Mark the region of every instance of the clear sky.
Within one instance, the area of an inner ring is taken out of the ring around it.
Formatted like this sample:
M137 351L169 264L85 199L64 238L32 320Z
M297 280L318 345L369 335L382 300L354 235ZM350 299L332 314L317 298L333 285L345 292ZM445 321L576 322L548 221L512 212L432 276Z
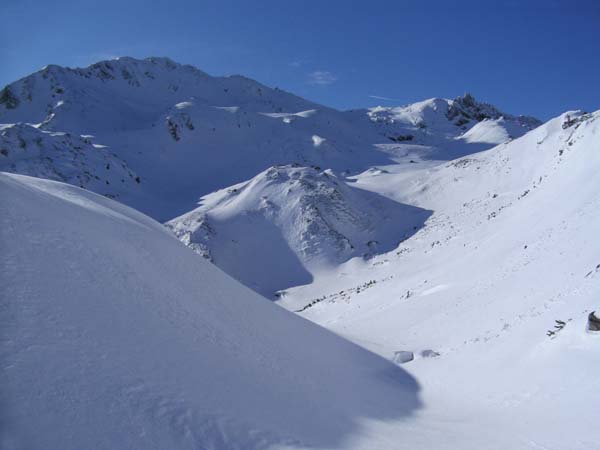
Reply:
M84 66L99 60L122 56L168 56L179 62L192 64L213 75L241 73L271 86L278 86L312 100L341 109L366 106L403 104L433 97L453 98L468 91L508 112L534 115L547 119L569 109L600 110L600 0L438 1L237 0L169 0L101 0L0 0L0 85L4 85L51 63L72 66Z

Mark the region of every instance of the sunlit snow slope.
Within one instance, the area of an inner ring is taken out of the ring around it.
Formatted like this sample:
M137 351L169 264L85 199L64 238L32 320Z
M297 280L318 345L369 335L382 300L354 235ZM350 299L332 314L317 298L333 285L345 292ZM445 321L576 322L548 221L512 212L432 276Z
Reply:
M280 303L388 358L398 360L400 351L413 352L415 359L404 366L423 384L424 407L419 418L431 427L431 448L490 449L562 449L566 450L598 448L600 440L598 397L599 388L600 336L586 332L588 313L600 310L600 177L600 111L590 114L574 112L560 116L519 139L484 152L432 168L408 171L403 167L391 167L377 174L369 172L356 177L355 186L385 195L398 201L434 211L424 227L393 251L359 264L346 264L308 286L290 290Z

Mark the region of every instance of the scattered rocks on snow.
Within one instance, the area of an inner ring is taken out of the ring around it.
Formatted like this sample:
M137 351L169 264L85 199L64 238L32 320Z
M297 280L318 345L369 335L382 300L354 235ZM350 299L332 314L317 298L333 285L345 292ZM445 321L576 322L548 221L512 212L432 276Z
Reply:
M548 337L554 338L556 335L558 333L564 329L567 323L571 321L573 319L568 319L567 322L560 320L555 320L554 330L548 330L546 333Z
M427 349L420 352L421 357L426 358L433 358L441 356L439 355L441 354L431 349Z

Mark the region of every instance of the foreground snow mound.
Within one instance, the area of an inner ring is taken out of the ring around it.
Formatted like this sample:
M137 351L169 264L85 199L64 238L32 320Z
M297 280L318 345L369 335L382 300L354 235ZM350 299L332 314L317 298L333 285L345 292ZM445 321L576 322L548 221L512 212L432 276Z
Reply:
M183 246L158 223L137 212L105 198L62 183L0 173L1 251L0 256L2 388L0 392L0 447L15 449L47 448L58 449L241 449L315 446L332 449L360 429L362 421L399 420L410 415L419 405L416 381L398 367L262 299Z
M349 120L346 114L308 101L276 88L271 88L241 76L213 77L191 66L178 64L166 58L104 60L82 70L50 66L9 85L0 93L0 123L38 123L41 130L93 136L98 143L108 146L145 181L140 188L120 197L120 201L150 214L161 221L172 218L193 208L198 196L244 180L275 164L295 163L355 171L389 161L389 157L372 146L385 138L366 120L359 126ZM22 173L46 177L46 172L30 168ZM61 158L44 162L52 167L64 164ZM89 189L102 193L90 184Z
M271 298L277 289L310 282L313 272L337 265L355 256L368 257L391 250L422 226L429 214L426 210L396 203L378 195L351 187L329 170L322 171L315 167L279 166L270 168L248 181L204 197L200 207L167 223L181 240L241 282Z

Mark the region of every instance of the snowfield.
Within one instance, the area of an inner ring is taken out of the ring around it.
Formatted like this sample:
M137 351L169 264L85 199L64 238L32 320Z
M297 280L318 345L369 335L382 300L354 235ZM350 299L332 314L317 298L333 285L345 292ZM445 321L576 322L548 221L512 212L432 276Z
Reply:
M547 450L600 449L600 334L587 330L589 313L600 310L600 112L571 111L549 121L507 114L466 94L453 100L434 98L408 105L340 112L240 76L214 77L164 58L121 58L78 69L51 66L7 86L0 94L0 171L0 239L1 332L0 447L14 449L142 449Z

